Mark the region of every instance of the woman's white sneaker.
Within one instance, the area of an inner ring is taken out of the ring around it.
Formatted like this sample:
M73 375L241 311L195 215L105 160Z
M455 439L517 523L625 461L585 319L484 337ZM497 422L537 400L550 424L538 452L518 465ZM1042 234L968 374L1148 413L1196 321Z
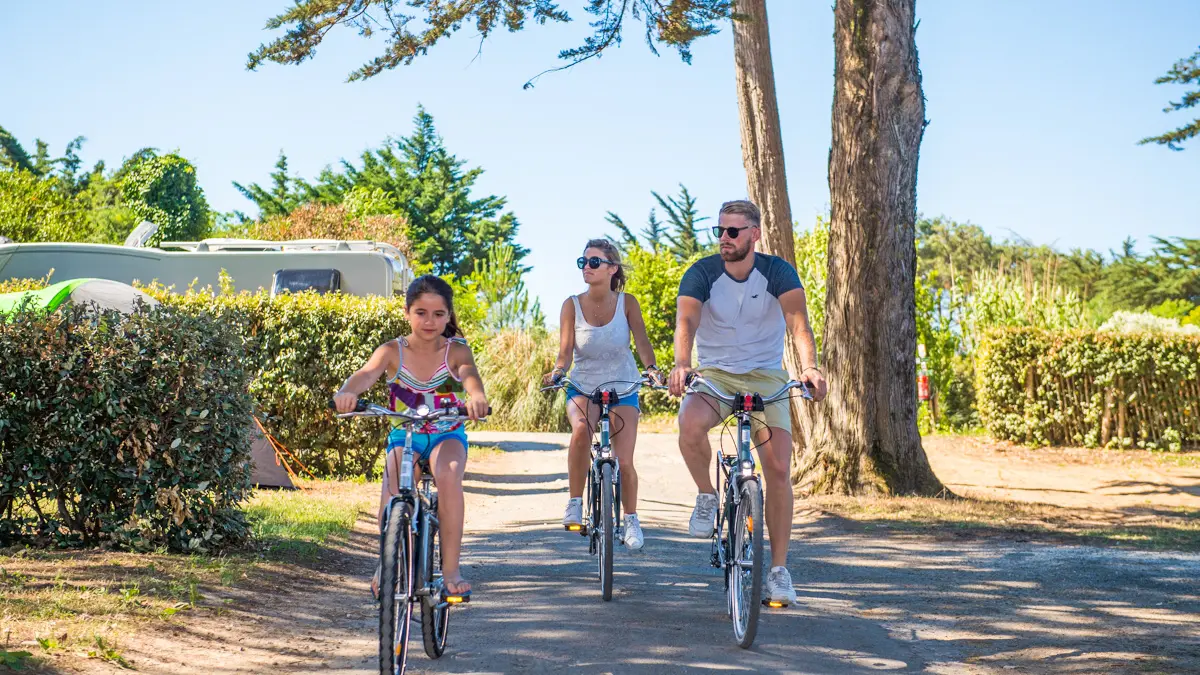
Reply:
M562 522L564 527L568 528L572 526L581 526L583 521L582 514L582 498L570 498L567 504Z
M644 545L644 537L637 514L627 514L625 517L625 528L624 545L631 551L640 551Z

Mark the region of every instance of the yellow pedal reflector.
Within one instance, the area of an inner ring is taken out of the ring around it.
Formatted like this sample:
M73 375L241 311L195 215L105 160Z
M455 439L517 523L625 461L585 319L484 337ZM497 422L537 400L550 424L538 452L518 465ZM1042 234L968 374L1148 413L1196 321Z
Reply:
M747 516L747 523L748 531L752 533L754 530L754 524L752 516Z
M780 608L785 606L784 603L776 601L770 601L768 604L769 607L774 608Z
M582 527L581 525L573 524L574 525L570 525L566 528L570 531L575 532L581 531Z
M445 598L448 603L453 604L459 604L463 602L463 596L449 595Z

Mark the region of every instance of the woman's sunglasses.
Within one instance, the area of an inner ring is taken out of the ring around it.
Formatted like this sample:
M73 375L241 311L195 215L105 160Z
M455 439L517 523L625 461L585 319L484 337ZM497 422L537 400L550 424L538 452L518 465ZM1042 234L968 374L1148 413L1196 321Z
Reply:
M579 269L584 269L585 265L593 269L598 269L601 264L614 265L612 261L594 256L590 257L591 258L583 257L578 258L576 262Z
M729 239L736 239L741 231L749 229L754 226L749 226L740 228L717 226L713 226L711 230L714 236L719 239L724 234L728 233Z

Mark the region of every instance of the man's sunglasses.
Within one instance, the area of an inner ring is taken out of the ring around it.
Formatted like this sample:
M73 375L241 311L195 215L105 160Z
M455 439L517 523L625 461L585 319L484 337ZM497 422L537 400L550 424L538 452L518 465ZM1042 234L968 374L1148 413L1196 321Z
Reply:
M728 233L729 239L736 239L741 231L749 229L754 226L749 226L740 228L717 226L713 226L711 230L714 236L719 239L724 234Z
M582 270L586 265L593 269L598 269L601 264L614 265L612 261L598 257L594 256L589 258L585 257L581 257L576 260L578 268Z

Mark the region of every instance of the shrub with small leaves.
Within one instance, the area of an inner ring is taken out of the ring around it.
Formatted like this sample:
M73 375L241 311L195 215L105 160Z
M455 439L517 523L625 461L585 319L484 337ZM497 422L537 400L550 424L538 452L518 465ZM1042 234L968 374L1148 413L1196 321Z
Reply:
M1126 334L1100 331L1047 331L1029 328L990 330L981 340L977 364L978 409L984 426L996 437L1034 445L1067 445L1136 447L1173 450L1200 445L1200 336L1143 332Z
M21 310L0 324L0 500L0 541L23 540L65 546L106 542L137 550L209 551L242 541L248 531L238 505L248 496L250 401L242 335L207 312L183 312L171 307L141 308L129 315L85 305L67 305L52 313Z

